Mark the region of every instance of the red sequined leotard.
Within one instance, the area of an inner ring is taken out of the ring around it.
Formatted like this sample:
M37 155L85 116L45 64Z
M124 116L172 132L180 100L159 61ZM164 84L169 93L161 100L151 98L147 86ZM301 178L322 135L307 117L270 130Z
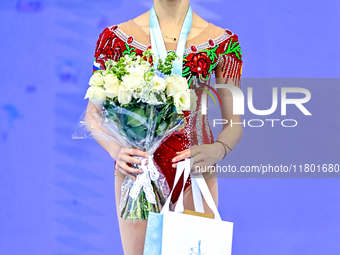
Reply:
M186 78L191 88L198 86L202 86L196 84L209 84L212 74L227 79L234 79L236 85L240 86L240 80L242 68L242 57L237 35L228 30L224 30L210 23L202 33L186 42L186 48L183 59L183 67L182 76ZM138 55L151 48L149 35L132 20L127 22L106 28L100 35L97 44L95 52L95 59L96 65L100 64L101 68L105 68L104 62L110 59L117 61L122 56L134 52ZM176 169L172 167L172 160L176 155L176 151L181 151L193 145L209 144L215 142L209 126L207 115L198 115L190 121L190 125L196 134L190 134L190 127L186 127L184 132L173 134L158 148L154 154L154 159L165 176L171 189L172 188ZM177 201L181 189L181 185L177 185L171 202ZM175 51L176 47L176 43L171 43L165 42L166 49ZM199 103L204 91L199 88L196 92ZM185 189L189 187L190 183L190 178L185 185ZM197 110L200 110L201 104L197 104ZM199 82L194 82L196 77ZM182 177L179 183L183 183Z

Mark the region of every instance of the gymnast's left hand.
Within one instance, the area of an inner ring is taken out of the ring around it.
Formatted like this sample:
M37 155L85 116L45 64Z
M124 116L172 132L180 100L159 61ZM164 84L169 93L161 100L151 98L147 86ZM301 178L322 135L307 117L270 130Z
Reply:
M191 173L194 174L201 174L200 170L199 172L195 170L205 166L210 167L208 166L213 166L224 157L225 150L223 144L219 143L214 143L212 144L208 144L192 146L192 147L179 152L176 152L177 155L172 159L173 165L172 163L172 167L176 168L178 162L183 160L187 158L192 158L194 161L193 168L192 166Z

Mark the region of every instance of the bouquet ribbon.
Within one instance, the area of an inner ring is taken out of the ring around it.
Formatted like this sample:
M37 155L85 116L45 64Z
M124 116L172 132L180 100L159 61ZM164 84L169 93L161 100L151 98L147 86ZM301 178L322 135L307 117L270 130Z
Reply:
M133 199L137 199L137 197L140 192L141 188L143 188L144 193L145 191L146 198L149 203L156 204L156 200L152 185L151 186L151 181L155 181L159 179L159 174L158 170L154 164L153 155L147 159L139 157L135 157L141 159L142 159L140 169L144 170L142 174L138 174L136 180L133 185L130 191L129 196ZM148 160L148 164L146 166L146 160Z

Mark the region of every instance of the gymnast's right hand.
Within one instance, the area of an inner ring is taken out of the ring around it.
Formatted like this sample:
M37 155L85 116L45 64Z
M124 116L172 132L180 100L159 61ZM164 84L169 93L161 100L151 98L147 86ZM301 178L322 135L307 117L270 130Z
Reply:
M142 160L134 157L135 156L137 156L142 157L147 159L149 156L147 153L137 149L128 148L122 147L119 152L118 157L117 155L116 166L115 171L118 171L124 175L129 177L134 180L136 180L136 174L140 174L144 172L140 169L131 167L131 164L136 164L141 165Z

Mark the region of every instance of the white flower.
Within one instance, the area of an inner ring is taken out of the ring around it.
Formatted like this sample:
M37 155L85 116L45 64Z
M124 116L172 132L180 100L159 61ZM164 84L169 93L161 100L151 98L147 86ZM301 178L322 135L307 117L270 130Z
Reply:
M129 55L125 55L124 58L125 62L123 63L127 64L130 64L131 62L131 57Z
M118 91L118 99L119 103L123 104L127 104L131 102L132 98L132 95L131 94L124 86L120 85Z
M178 92L182 91L186 91L188 89L188 85L186 80L185 78L180 76L181 75L174 75L165 79L166 91L167 96L175 96Z
M151 80L152 91L157 92L163 92L165 89L166 88L165 81L164 79L156 75L155 74Z
M166 100L164 96L165 95L160 95L163 101L160 101L156 96L154 93L150 93L147 97L145 101L147 104L154 105L158 105L164 103Z
M150 63L146 61L144 61L138 66L143 70L144 70L145 73L150 67Z
M95 86L91 86L87 91L85 97L85 99L89 98L89 100L95 104L100 104L105 101L106 97L105 93L104 95L105 90L103 88Z
M114 97L118 96L118 91L119 83L120 83L118 79L115 75L112 74L108 74L104 76L105 84L104 83L105 92L104 92L106 96L110 98L114 98Z
M138 89L143 87L144 79L144 73L145 71L138 65L134 67L128 67L127 70L129 73L129 74L122 77L122 85L129 91Z
M89 84L91 86L100 86L104 85L105 81L104 80L104 76L99 72L95 72L97 73L94 73L90 79Z
M190 94L190 89L186 89L188 90L182 91L177 92L175 96L174 97L174 102L176 109L176 110L178 114L182 114L183 112L181 111L186 110L190 110Z

